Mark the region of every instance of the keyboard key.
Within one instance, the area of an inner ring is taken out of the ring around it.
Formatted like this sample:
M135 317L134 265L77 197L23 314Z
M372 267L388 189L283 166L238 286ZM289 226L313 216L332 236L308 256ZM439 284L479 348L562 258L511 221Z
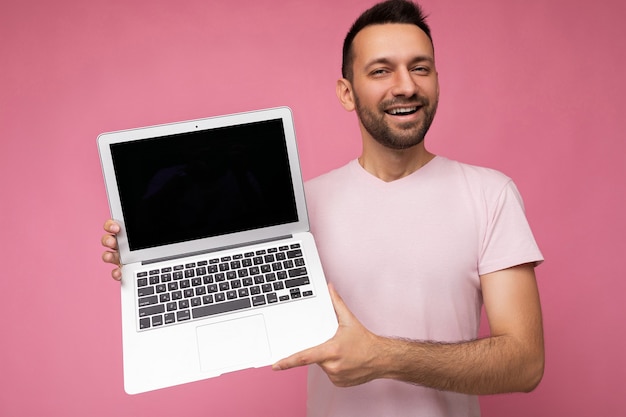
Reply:
M295 268L288 271L289 277L291 278L300 276L308 274L307 273L307 271L305 267L301 267L299 268Z
M155 288L151 286L149 287L144 287L138 288L138 297L143 297L147 296L152 295L155 293Z
M159 303L158 298L155 294L154 296L150 296L141 298L138 301L138 303L139 307L143 307L156 304Z
M164 312L164 307L161 303L156 305L147 307L139 309L139 316L142 317L150 316L156 314L160 314Z
M208 316L233 311L239 310L251 307L250 298L242 298L218 304L211 304L191 309L193 318L205 317Z
M287 252L287 257L291 259L293 258L302 257L302 251L299 249L295 250L292 250Z
M292 299L302 298L301 297L300 288L292 288L290 291L290 295Z
M252 297L252 304L255 306L263 305L266 304L266 300L264 295L258 295Z
M308 285L310 283L307 275L306 277L294 278L296 279L291 279L284 281L286 288L291 288L304 285Z
M184 311L179 311L176 313L176 317L178 321L182 321L189 320L191 317L190 311L188 310L182 310Z

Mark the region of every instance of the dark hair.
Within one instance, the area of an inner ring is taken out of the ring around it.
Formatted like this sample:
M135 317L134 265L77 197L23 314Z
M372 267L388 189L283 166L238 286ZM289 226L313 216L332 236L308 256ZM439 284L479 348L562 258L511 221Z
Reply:
M353 75L352 70L352 66L354 57L352 45L355 37L361 30L370 25L395 23L404 24L414 24L424 31L432 43L432 39L429 26L426 22L426 16L419 5L407 0L389 0L379 3L362 13L354 23L347 34L343 44L342 67L342 76L350 81Z

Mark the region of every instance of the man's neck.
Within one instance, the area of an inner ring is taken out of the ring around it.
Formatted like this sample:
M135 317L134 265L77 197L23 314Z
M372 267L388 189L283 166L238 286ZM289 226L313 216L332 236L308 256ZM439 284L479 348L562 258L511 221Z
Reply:
M423 142L411 148L399 150L387 148L377 143L364 143L362 155L358 159L359 163L365 170L383 181L388 182L394 181L400 179L409 175L421 168L433 159L436 156L426 150Z

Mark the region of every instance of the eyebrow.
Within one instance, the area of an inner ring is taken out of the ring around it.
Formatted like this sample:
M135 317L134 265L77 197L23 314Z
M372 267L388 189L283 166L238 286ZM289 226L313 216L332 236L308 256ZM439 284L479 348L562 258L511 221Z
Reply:
M394 61L386 57L382 57L378 58L375 58L365 64L364 68L366 69L378 64L393 65ZM427 55L420 55L413 58L410 62L413 64L422 62L426 62L434 64L434 57Z

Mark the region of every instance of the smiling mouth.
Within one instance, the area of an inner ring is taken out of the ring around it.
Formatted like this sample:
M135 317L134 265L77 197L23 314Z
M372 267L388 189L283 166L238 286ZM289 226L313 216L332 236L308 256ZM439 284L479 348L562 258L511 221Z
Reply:
M422 107L418 106L414 106L412 107L408 107L396 108L384 111L388 114L396 116L401 116L410 115L415 113Z

